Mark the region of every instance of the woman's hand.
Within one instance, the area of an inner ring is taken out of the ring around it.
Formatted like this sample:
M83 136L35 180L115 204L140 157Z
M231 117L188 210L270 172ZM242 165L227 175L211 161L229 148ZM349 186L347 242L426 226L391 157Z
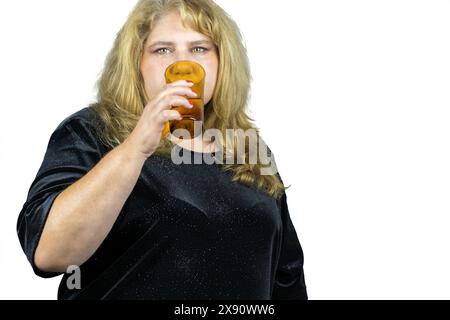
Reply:
M167 121L177 120L181 120L182 118L179 112L175 110L171 110L173 106L183 106L187 108L193 108L186 96L193 98L197 97L196 93L189 88L194 84L184 80L180 80L167 85L155 98L148 102L136 126L124 143L128 148L128 150L147 159L153 154L159 145Z

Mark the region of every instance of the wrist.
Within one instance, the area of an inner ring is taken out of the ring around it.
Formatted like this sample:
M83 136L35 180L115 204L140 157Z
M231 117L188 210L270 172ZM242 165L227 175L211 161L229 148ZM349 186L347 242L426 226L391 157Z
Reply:
M153 152L149 154L146 154L141 151L131 140L127 139L120 145L119 144L120 152L124 154L127 159L128 160L141 162L142 164L150 157Z

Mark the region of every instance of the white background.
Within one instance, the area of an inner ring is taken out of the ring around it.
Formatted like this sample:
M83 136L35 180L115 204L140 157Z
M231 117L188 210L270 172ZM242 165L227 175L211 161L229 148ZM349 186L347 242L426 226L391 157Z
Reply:
M287 190L290 213L305 254L305 274L310 299L450 299L450 236L448 231L450 223L450 110L450 1L423 0L349 1L297 1L289 0L263 1L219 0L219 4L236 20L243 34L250 58L254 81L252 93L251 109L263 136L275 154L280 172L286 184L293 186ZM50 135L62 120L94 100L94 85L116 34L125 21L135 1L102 0L88 1L1 1L1 77L1 146L0 299L55 299L60 278L42 279L35 276L20 247L15 228L18 214L43 158Z

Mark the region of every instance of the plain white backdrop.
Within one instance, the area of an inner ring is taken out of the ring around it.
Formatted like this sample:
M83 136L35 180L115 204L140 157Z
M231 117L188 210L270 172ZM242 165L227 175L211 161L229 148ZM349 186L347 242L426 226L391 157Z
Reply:
M284 182L292 187L287 191L289 210L305 254L305 275L310 299L450 299L450 235L448 231L450 223L450 2L433 0L325 1L216 0L240 26L249 55L253 76L251 110L264 138L274 153ZM55 299L60 278L42 279L35 276L19 244L16 232L16 222L30 186L42 161L51 134L63 119L94 101L94 85L115 37L135 1L87 0L1 1L1 73L0 180L1 210L0 233L0 299Z

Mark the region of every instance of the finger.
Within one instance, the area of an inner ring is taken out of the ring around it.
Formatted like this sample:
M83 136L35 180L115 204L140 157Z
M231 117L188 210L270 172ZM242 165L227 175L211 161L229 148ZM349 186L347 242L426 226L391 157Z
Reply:
M159 112L163 110L169 110L175 107L184 107L189 109L193 108L193 106L189 101L187 98L179 96L165 96L156 107L157 112Z
M164 123L166 123L168 121L177 120L181 120L182 118L181 114L178 111L174 110L164 110L159 114L160 120Z
M175 96L179 96L191 98L198 98L198 96L192 89L185 87L170 87L172 88L168 88L160 93L156 100L162 100L164 97L173 95Z
M195 84L191 81L185 80L180 80L167 84L168 87L184 86L191 87Z

